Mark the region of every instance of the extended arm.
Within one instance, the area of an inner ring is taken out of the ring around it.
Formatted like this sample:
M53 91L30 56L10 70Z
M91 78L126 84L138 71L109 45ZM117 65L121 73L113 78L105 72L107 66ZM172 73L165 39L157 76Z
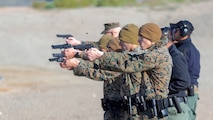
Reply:
M84 68L82 67L76 67L73 71L75 75L82 76L84 76L91 79L98 81L102 81L109 80L113 81L118 77L121 75L122 75L122 73L111 71L97 69L85 67Z
M139 72L151 69L155 67L155 58L149 56L148 54L144 55L143 54L135 55L130 54L126 53L107 52L106 52L99 58L94 61L94 66L96 66L100 69L114 71L129 73ZM89 64L91 62L87 61L85 61ZM81 66L81 61L79 65L78 67Z
M73 70L74 74L80 76L85 76L85 77L99 81L109 80L113 80L117 77L121 75L121 73L112 71L105 70L101 70L96 68L94 68L94 64L93 62L89 62L89 63L85 60L86 61L81 61L81 63L79 66L79 59L73 58L71 59L66 59L65 62L61 62L60 65L63 68L65 68L69 70Z

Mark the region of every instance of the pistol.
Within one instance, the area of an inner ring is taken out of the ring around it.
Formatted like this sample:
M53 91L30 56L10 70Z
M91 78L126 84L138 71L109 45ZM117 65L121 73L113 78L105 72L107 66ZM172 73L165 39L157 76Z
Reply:
M71 48L73 47L69 44L61 44L59 45L52 45L52 49L64 49Z
M62 57L55 57L53 58L49 58L50 63L51 62L55 61L60 62L64 62L65 59Z
M65 57L65 55L61 53L53 53L52 56L55 57Z
M66 38L73 37L73 35L69 34L57 34L55 35L59 38Z
M52 49L63 49L72 48L77 49L82 51L87 50L94 47L92 44L85 44L74 46L73 46L69 44L62 44L58 45L52 45Z
M182 108L181 107L177 97L175 95L173 98L175 108L176 108L178 113L181 113L182 112Z
M74 49L77 49L82 51L87 50L91 48L93 48L95 47L91 44L80 44L82 45L73 46Z

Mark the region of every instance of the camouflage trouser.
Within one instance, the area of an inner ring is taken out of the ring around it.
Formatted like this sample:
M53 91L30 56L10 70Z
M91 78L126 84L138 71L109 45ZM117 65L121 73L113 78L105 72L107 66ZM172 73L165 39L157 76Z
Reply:
M118 114L113 116L112 114L114 114L109 111L106 111L104 114L104 120L142 120L141 116L137 113L137 111L136 106L132 106L132 114L131 116L128 112L121 109L119 110L113 111L115 115L116 112Z

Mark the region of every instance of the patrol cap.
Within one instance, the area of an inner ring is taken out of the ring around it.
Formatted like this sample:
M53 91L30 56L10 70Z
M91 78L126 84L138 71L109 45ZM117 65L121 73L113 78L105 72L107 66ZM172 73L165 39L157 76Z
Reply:
M113 28L120 27L120 26L119 22L114 22L110 23L105 23L104 26L105 27L104 31L101 32L101 34L105 34L107 32L111 29Z
M99 39L99 47L103 49L107 49L107 45L110 40L114 38L113 37L109 35L105 34Z

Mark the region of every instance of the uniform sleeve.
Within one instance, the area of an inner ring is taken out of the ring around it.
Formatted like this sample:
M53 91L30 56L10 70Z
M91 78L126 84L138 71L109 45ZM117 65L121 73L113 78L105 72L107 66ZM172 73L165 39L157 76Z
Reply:
M80 76L84 76L91 79L98 81L113 80L111 81L116 80L114 79L118 77L122 74L119 72L117 72L105 70L96 69L91 66L93 66L92 62L87 61L83 61L83 59L80 64L80 65L73 70L74 74Z
M104 53L104 55L100 58L98 60L98 65L100 69L104 69L114 71L129 73L141 72L144 71L149 70L155 67L156 65L156 58L152 53L137 55L133 55L126 53L106 52L108 53Z
M85 52L80 52L82 53L77 53L77 55L75 55L75 57L85 59L83 60L88 60L87 55L86 56Z
M92 44L94 47L99 49L99 43L98 42L90 41L84 41L83 44Z

